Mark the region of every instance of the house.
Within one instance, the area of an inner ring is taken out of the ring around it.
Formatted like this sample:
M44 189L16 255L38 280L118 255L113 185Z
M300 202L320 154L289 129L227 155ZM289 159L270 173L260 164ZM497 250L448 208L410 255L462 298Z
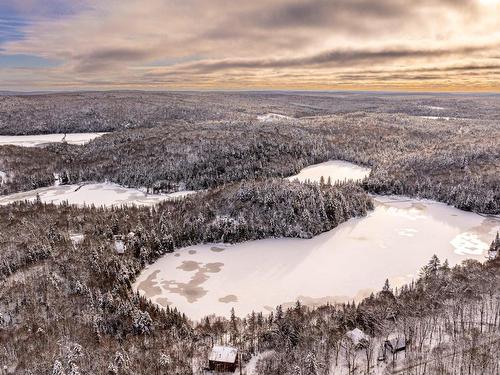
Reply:
M221 373L226 372L234 373L237 368L238 364L238 350L235 348L227 346L214 346L209 356L209 371Z
M363 331L358 328L353 329L353 330L346 332L346 338L347 336L355 347L362 347L365 341L369 340L369 336L364 333Z

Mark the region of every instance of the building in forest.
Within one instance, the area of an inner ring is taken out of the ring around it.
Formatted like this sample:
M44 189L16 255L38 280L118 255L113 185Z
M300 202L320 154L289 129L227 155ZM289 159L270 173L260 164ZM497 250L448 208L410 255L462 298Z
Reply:
M234 373L238 366L238 350L235 348L227 346L214 346L209 356L209 365L208 370L214 373L226 373L224 372Z

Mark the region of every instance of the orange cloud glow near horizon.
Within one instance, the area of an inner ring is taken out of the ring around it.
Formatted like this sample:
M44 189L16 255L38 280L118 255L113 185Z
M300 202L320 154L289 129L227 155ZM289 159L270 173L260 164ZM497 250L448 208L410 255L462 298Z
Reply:
M63 90L124 89L169 90L189 89L216 90L254 90L258 89L301 90L470 91L500 91L500 0L422 0L417 2L406 0L287 0L242 2L226 0L126 0L122 1L74 0L5 0L0 6L0 90Z

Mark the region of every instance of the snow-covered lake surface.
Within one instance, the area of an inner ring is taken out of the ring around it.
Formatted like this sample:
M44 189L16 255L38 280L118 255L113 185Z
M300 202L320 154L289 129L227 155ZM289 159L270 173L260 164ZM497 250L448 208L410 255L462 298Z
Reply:
M232 306L240 316L254 311L269 311L279 304L293 304L298 298L305 304L312 305L361 299L373 292L381 289L387 277L394 287L410 281L417 276L420 268L435 254L452 265L468 258L484 260L489 244L500 227L500 219L482 216L428 200L419 200L402 197L375 197L375 210L366 217L352 219L336 228L311 239L270 239L233 244L210 244L191 246L166 255L142 271L133 287L161 306L173 305L195 321L209 314L228 315ZM338 166L346 167L344 163L330 163L330 170L326 169L324 164L304 169L298 176L318 180L320 176L344 179L346 173L339 173ZM354 166L353 170L358 171L359 167Z
M292 181L297 179L301 182L307 181L307 180L319 182L322 175L326 183L329 176L332 182L336 181L353 180L357 181L361 180L369 175L371 169L347 162L336 160L332 160L304 168L296 175L287 178Z
M58 204L66 201L70 204L82 205L109 206L126 204L147 205L152 205L164 200L178 198L193 193L192 191L185 191L168 194L147 194L144 192L136 189L123 187L117 184L111 183L93 183L81 185L58 185L4 196L0 196L0 205L5 205L16 201L35 200L38 193L42 202Z
M0 135L0 146L5 145L11 145L27 147L35 147L50 143L59 143L64 141L70 144L77 144L79 145L84 144L107 133L69 133L65 135L63 134L52 134L32 135L4 136Z

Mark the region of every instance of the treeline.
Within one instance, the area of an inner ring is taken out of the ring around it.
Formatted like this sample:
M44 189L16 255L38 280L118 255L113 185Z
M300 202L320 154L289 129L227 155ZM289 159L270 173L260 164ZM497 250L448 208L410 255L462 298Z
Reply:
M356 185L326 185L302 184L280 180L263 180L229 185L177 201L164 202L152 208L129 207L108 209L91 207L57 206L38 203L21 203L0 207L0 368L19 374L82 373L164 373L191 374L192 359L197 358L197 343L200 339L184 316L174 308L161 309L133 293L131 283L140 270L163 254L176 248L205 241L232 242L275 236L308 237L331 228L353 216L365 214L373 205L365 192ZM114 247L115 235L126 239L126 253L118 256ZM75 236L84 236L82 241L75 240Z

